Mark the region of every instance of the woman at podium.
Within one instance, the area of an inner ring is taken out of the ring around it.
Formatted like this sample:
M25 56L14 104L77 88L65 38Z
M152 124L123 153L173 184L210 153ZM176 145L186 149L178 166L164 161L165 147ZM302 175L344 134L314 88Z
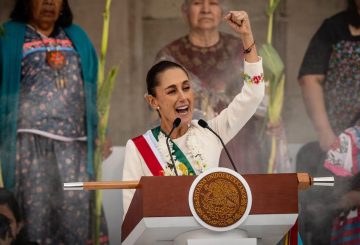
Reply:
M244 47L243 51L234 49L233 52L244 52L244 84L241 91L228 106L217 117L202 123L193 119L194 95L192 84L185 68L178 64L170 61L161 61L153 66L149 71L146 78L147 88L146 100L152 109L156 110L160 118L160 125L135 138L128 140L126 145L123 180L138 180L143 176L154 176L197 175L210 168L218 167L220 154L223 147L218 135L225 144L231 140L254 114L264 96L265 86L263 79L263 73L262 60L257 54L255 42L247 13L243 11L230 11L224 18L227 23L240 37ZM123 190L123 199L124 214L126 214L135 190Z

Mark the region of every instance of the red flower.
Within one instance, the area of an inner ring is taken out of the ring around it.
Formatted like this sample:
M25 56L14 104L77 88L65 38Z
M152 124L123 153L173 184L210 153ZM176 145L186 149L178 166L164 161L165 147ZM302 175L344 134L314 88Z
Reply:
M261 76L253 76L253 78L252 79L255 84L258 84L261 80Z

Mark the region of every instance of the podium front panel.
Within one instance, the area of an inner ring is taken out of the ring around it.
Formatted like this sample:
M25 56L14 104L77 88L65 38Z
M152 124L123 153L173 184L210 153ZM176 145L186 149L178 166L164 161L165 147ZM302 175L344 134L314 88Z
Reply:
M190 187L196 176L143 176L140 181L140 189L137 189L124 220L122 228L122 240L123 242L126 238L143 218L150 217L185 217L192 216L188 203L188 195ZM296 173L292 174L250 174L242 175L248 183L252 192L253 200L252 207L250 211L250 215L268 214L298 214L298 182Z

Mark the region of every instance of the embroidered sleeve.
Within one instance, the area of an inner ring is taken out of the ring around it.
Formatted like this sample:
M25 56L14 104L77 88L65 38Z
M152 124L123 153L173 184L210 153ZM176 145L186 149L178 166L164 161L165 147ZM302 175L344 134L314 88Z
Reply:
M244 69L243 78L245 83L256 84L263 83L264 81L263 68L262 63L262 59L263 58L259 57L260 59L258 62L254 63L250 63L245 60L244 61Z
M241 91L234 99L227 108L222 111L218 116L213 119L209 121L209 126L211 127L221 136L225 143L229 142L239 131L245 124L255 113L265 94L265 84L263 74L262 58L258 62L254 63L249 63L244 60L244 84Z
M262 72L260 75L255 75L251 77L251 76L245 73L243 73L243 78L245 83L254 84L259 84L260 82L264 82L264 77Z

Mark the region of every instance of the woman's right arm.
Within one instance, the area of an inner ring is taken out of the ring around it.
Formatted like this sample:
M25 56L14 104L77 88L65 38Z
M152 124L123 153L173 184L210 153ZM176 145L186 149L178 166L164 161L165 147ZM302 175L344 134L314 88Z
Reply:
M331 145L336 141L337 137L334 132L330 124L327 113L325 107L325 103L323 89L321 83L324 79L324 75L306 75L300 78L300 84L302 92L303 98L307 113L312 121L318 136L320 147L325 151L329 150Z
M310 118L317 133L319 142L322 149L326 151L329 149L331 144L335 141L337 137L333 131L329 121L325 105L323 87L323 83L328 66L329 59L333 48L333 44L336 39L336 32L334 32L332 22L326 19L312 38L308 46L301 65L298 77L306 110Z
M145 175L143 172L141 161L141 157L135 146L134 142L130 139L127 143L126 145L123 172L122 180L140 180L141 176ZM130 205L132 199L135 192L135 189L124 189L123 192L123 207L124 213L124 217Z

